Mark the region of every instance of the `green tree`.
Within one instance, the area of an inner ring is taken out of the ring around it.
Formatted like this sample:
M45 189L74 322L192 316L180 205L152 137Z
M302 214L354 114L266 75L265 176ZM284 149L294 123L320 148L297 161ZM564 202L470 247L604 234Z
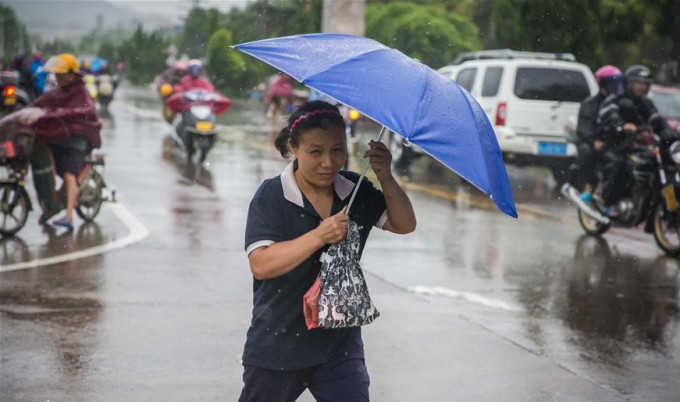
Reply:
M216 9L205 9L193 7L187 17L181 33L178 40L178 49L181 54L185 54L192 58L202 58L205 53L209 40L214 33L223 25L223 21L225 17L223 13Z
M492 16L496 29L496 45L501 48L508 47L520 50L554 52L571 52L580 60L593 66L602 62L602 34L598 31L600 26L594 23L598 18L598 9L591 6L597 1L587 0L573 0L569 2L551 2L543 0L495 0Z
M244 56L239 52L229 47L235 43L233 42L231 33L225 29L218 29L211 37L208 43L206 55L206 71L209 77L215 86L228 92L242 94L246 92L250 89L249 85L244 86L245 67Z
M225 17L224 23L232 35L233 43L240 43L274 37L305 33L319 32L321 28L321 14L322 0L256 0L242 9L234 7ZM278 72L266 64L251 57L243 56L245 66L244 71L238 80L243 91L253 87L266 77Z
M405 2L395 2L387 4L371 4L366 7L366 36L374 39L388 46L393 47L431 67L436 68L449 63L461 52L479 49L481 45L477 28L469 19L455 13L449 12L442 6L433 5L426 6Z
M76 47L72 41L61 39L55 38L50 41L46 42L38 42L37 47L43 52L44 56L48 56L63 53L70 53L74 54L76 51Z
M108 42L100 45L97 52L97 56L101 57L105 59L109 62L109 66L112 67L115 63L121 59L120 55L119 48Z
M646 61L651 61L652 67L658 67L661 73L659 78L664 82L676 84L680 83L680 0L649 0L646 4L645 11L650 15L649 22L650 28L648 30L656 46L649 46L650 41L643 38L638 38L638 43L643 50L642 58Z
M167 56L166 51L168 43L159 32L146 33L140 24L131 37L123 42L120 47L120 52L121 58L126 67L126 78L136 84L148 84L152 82L156 75L166 68L166 60Z
M236 43L240 43L255 40L297 34L317 32L321 31L321 20L322 0L256 0L242 10L237 8L232 9L226 17L226 23L233 35Z
M475 9L475 20L483 29L485 46L493 48L506 47L520 50L574 53L577 59L595 69L604 64L613 64L624 68L632 64L644 63L657 70L665 60L670 65L680 57L680 0L573 0L569 2L555 2L543 0L480 0Z
M25 26L16 16L12 8L4 4L0 3L0 51L2 51L2 59L7 62L11 60L14 55L20 51L28 52L31 48L30 39Z

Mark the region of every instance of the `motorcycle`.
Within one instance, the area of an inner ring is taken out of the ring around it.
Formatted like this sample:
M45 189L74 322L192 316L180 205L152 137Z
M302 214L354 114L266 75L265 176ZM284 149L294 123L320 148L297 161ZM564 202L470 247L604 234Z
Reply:
M680 206L677 201L680 193L680 141L676 141L667 146L661 147L659 137L648 128L641 128L636 133L628 134L625 141L625 165L627 182L622 184L630 191L617 205L619 213L614 218L604 214L606 207L598 190L593 195L592 200L587 203L580 199L580 194L572 187L568 186L562 191L578 206L578 220L585 232L592 235L601 235L611 227L634 228L645 222L644 231L653 234L656 242L667 254L680 255Z
M92 74L86 74L83 76L83 80L88 91L91 97L96 101L98 100L98 95L99 95L96 81L96 77Z
M115 88L115 83L113 77L108 74L104 74L97 77L96 83L97 93L97 101L100 106L101 110L106 111L108 108L108 106L113 99L114 92Z
M2 97L2 101L0 105L0 116L4 116L22 108L29 104L31 100L29 94L19 86L19 73L15 71L2 71L0 74L0 96Z
M175 141L186 154L187 160L190 164L193 163L194 153L199 150L199 164L204 162L210 149L214 146L217 138L216 120L219 115L227 110L232 104L230 99L215 92L197 89L185 91L173 94L166 101L167 108L173 113L174 137Z
M5 174L0 177L0 236L11 236L17 233L25 224L29 214L34 209L25 186L25 181L31 156L36 142L35 131L19 122L20 111L7 116L0 120L0 167L4 168ZM78 176L79 196L76 207L76 213L87 222L93 221L98 214L104 201L115 201L115 192L109 191L103 178L104 157L100 154L91 154L86 157L84 167ZM57 193L58 201L63 201L65 197L65 185Z

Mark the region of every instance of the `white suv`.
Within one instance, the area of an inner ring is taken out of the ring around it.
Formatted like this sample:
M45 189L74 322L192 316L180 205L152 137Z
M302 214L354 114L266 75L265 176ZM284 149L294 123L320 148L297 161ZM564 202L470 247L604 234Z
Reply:
M505 161L520 166L546 166L551 169L557 182L561 183L565 180L568 165L576 158L576 146L568 141L566 126L569 119L577 116L580 102L599 91L593 74L587 66L574 62L574 55L514 51L505 49L465 53L457 58L453 65L443 67L438 70L441 74L450 77L475 97L485 111L495 130Z

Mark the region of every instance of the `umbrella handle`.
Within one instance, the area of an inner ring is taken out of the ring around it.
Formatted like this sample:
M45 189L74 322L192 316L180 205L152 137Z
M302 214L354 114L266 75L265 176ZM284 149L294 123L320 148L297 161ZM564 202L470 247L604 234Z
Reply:
M360 184L363 180L370 165L370 157L365 163L364 167L363 167L361 175L354 189L351 197L347 207L346 214L348 215L354 200L359 188ZM382 137L386 130L386 126L383 126L379 134L377 141L381 141Z

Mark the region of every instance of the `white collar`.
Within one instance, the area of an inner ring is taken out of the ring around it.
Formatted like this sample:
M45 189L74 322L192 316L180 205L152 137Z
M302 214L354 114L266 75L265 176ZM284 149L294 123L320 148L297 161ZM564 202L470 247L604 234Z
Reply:
M294 167L295 161L291 161L280 175L285 199L297 205L302 208L304 208L303 198L302 193L295 179L294 172ZM339 174L337 174L334 183L334 188L335 192L342 201L349 196L354 188L355 184L350 180Z

